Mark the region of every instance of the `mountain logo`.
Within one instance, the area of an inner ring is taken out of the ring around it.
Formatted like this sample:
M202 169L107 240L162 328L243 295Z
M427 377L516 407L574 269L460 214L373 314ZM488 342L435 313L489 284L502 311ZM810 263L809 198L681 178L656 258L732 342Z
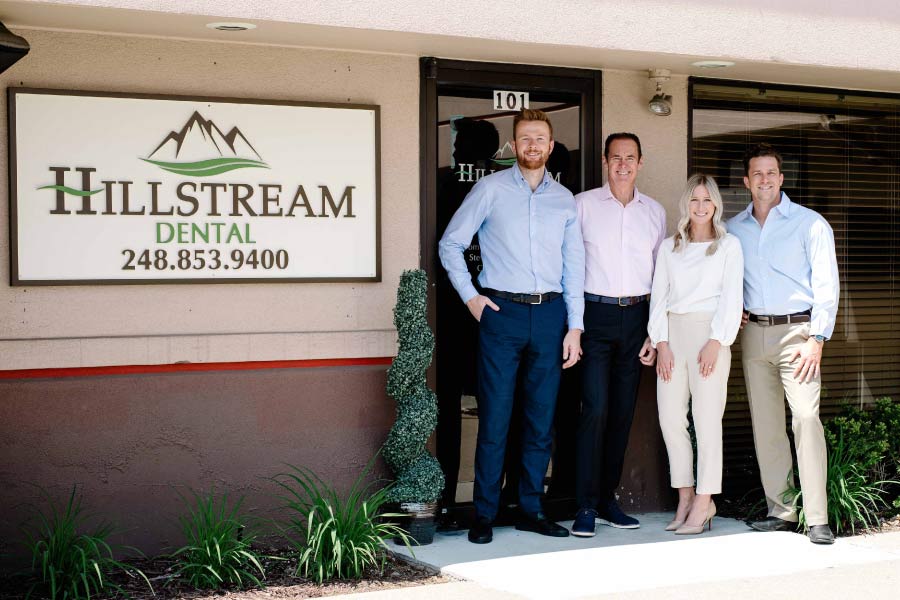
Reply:
M195 111L179 131L171 131L150 154L144 161L155 165L166 171L181 175L196 177L203 177L215 175L242 168L270 168L240 130L235 125L228 133L224 133L212 120L205 119L199 112Z
M512 166L516 161L515 152L510 142L508 141L494 153L491 160L495 163L504 166Z

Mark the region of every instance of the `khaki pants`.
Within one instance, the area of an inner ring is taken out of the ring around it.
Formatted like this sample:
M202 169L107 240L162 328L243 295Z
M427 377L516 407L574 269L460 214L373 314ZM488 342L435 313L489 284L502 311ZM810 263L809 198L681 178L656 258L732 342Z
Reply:
M789 364L790 356L809 338L809 323L791 324L764 327L751 322L744 327L742 334L742 357L752 421L754 440L769 515L790 521L797 521L796 511L784 502L783 495L789 485L793 485L792 461L787 433L784 401L785 395L792 414L792 421L806 521L808 525L828 524L826 487L827 457L823 428L819 417L820 377L805 384L795 380L793 374L799 360Z
M694 483L692 446L688 430L688 415L689 399L697 441L697 480L696 493L701 494L717 494L721 492L722 470L722 419L725 407L731 359L730 347L721 346L712 375L705 379L699 373L698 355L710 337L710 325L713 314L699 312L684 314L669 314L669 345L674 355L674 368L669 383L657 378L657 398L660 424L669 457L672 488L692 487Z

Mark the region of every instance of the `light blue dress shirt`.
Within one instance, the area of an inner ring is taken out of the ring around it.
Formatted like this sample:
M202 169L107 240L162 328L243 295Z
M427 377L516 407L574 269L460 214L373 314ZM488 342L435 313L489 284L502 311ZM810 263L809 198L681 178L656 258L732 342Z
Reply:
M821 335L830 339L834 330L839 298L839 280L833 232L826 220L816 212L792 202L783 191L780 203L769 213L762 228L752 213L753 204L727 222L728 231L740 240L744 257L744 307L752 313L760 315L782 315L811 310L810 335Z
M516 164L509 169L486 176L475 185L449 223L439 244L439 255L454 287L465 303L477 294L463 256L474 235L478 233L483 268L477 280L482 287L514 293L530 293L562 292L566 304L569 329L583 329L585 260L582 236L573 195L545 171L543 179L533 192Z

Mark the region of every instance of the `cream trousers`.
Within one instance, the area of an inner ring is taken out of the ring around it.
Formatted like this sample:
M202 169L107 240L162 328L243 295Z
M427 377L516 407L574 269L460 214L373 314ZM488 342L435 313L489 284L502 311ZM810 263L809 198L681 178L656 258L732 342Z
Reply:
M674 357L674 367L670 382L657 379L657 398L660 424L669 459L672 488L692 487L694 482L692 445L688 431L689 400L697 442L697 475L696 494L717 494L721 492L722 470L722 418L724 413L731 359L730 347L724 346L720 348L713 373L704 380L699 371L698 355L709 339L713 312L697 312L684 314L668 314L669 345Z
M752 421L754 441L769 515L791 521L797 521L796 510L784 502L783 495L789 485L793 485L793 468L789 441L786 430L785 396L791 410L793 430L806 520L808 525L828 524L826 486L827 456L823 427L819 418L820 382L819 376L808 383L800 383L792 376L798 362L789 363L790 355L809 338L809 323L790 324L764 327L751 322L744 327L741 338L742 357Z

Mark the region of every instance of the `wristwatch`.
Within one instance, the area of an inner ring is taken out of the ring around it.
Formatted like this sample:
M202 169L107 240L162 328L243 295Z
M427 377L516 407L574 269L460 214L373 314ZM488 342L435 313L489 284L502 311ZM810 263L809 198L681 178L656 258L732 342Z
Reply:
M823 343L828 340L827 339L826 337L820 334L818 334L813 336L816 341L821 344L825 344Z

